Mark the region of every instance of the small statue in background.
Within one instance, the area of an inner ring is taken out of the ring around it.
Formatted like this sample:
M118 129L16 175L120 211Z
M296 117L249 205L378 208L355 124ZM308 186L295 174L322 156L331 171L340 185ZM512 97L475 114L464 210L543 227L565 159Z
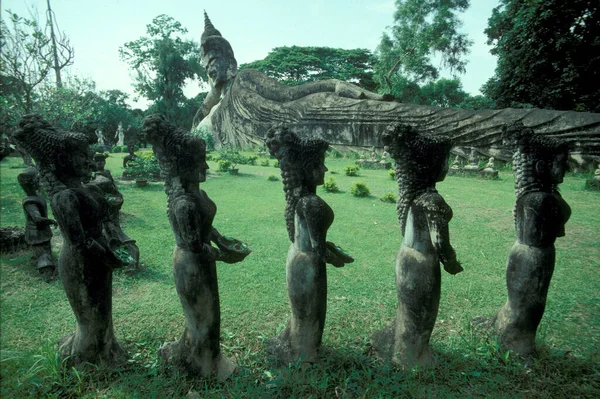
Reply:
M173 257L173 272L177 291L185 314L186 326L181 339L176 342L164 344L158 352L162 357L191 372L204 377L214 375L220 380L226 380L235 370L237 366L220 352L220 309L216 265L216 261L234 263L242 261L251 251L245 244L235 239L221 235L212 225L217 209L215 204L198 185L206 180L206 145L202 139L177 128L160 115L150 115L144 119L144 128L165 178L165 191L167 195L167 212L176 241ZM211 246L213 241L218 247Z
M419 133L409 126L397 124L389 127L382 137L382 141L395 161L396 176L399 188L399 195L397 207L403 240L397 256L395 270L398 304L395 321L390 327L376 333L373 338L376 353L382 358L391 359L394 363L406 367L432 365L434 360L429 344L430 337L438 314L441 284L440 261L447 272L453 275L463 271L450 241L448 224L452 217L452 210L435 188L436 182L443 181L448 171L449 152L451 148L450 138L440 135L428 135Z
M101 129L96 129L95 132L97 139L97 144L102 147L104 147L105 143L105 139L103 133Z
M115 134L114 139L117 140L117 146L123 146L124 144L124 132L122 124L122 122L119 122L119 124L117 130Z
M515 150L513 157L513 167L515 171L515 182L516 200L514 211L517 239L510 252L508 258L506 273L508 296L506 303L492 319L478 317L473 320L474 325L492 326L499 337L502 347L524 357L530 357L536 353L535 339L537 328L543 316L548 291L555 264L555 239L565 235L565 225L571 215L571 210L558 191L558 184L562 183L567 166L568 148L566 143L553 138L536 134L530 128L526 128L520 123L515 123L503 128L503 141Z
M134 271L139 269L139 260L140 252L135 240L128 236L121 227L120 222L120 211L123 205L124 200L123 196L119 191L110 171L105 169L107 155L100 153L96 153L93 158L94 162L93 164L94 178L90 183L95 185L102 190L108 203L109 217L109 222L105 223L104 228L105 234L109 239L109 244L114 252L118 253L123 264L127 266L127 271Z
M271 340L269 351L283 363L299 361L314 362L317 358L317 352L321 344L326 315L327 289L326 262L340 268L354 260L340 248L326 240L328 230L334 219L333 211L316 193L317 186L324 183L325 168L324 159L328 145L327 141L302 139L284 127L275 127L268 131L266 143L271 155L277 158L281 171L287 205L284 213L289 237L292 243L288 253L286 265L286 277L292 313L291 320L279 336Z
M600 162L599 162L592 178L586 180L586 185L585 183L586 188L594 190L600 190Z
M60 132L38 115L26 115L20 122L14 138L35 160L54 214L64 238L64 242L58 264L60 278L76 318L77 325L74 333L63 338L59 344L59 352L77 366L84 366L89 363L109 365L123 361L124 352L116 340L112 319L112 268L119 261L111 250L103 233L105 223L108 219L108 204L102 191L94 185L83 185L90 175L90 155L86 136L76 133Z
M128 155L126 155L123 159L123 168L126 169L130 161L134 160L137 157L134 152L134 147L132 144L128 144L127 147Z
M27 196L23 199L22 203L26 218L25 237L25 242L31 246L36 262L36 268L42 276L45 281L50 281L56 277L56 265L52 256L51 245L51 239L53 234L50 228L51 225L57 225L56 221L48 218L48 213L46 201L39 193L39 174L36 168L29 168L18 175L18 181Z
M476 171L479 169L478 162L478 158L477 151L475 147L471 147L471 151L468 159L469 163L469 164L464 166L465 171L466 170L471 170Z

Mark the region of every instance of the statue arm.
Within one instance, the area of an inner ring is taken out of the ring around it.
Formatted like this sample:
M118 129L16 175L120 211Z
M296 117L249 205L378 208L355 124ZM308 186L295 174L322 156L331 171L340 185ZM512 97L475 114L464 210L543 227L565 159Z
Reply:
M38 206L32 203L28 203L23 206L25 211L30 219L31 219L38 229L49 225L57 225L57 222L55 220L42 216Z
M464 270L457 259L455 251L451 244L448 224L452 216L452 210L440 195L436 193L428 196L423 202L426 210L427 220L431 241L438 254L439 259L448 273L452 274L456 274Z
M203 237L203 228L200 217L200 213L195 203L191 201L183 198L176 201L174 205L173 213L176 220L177 231L173 231L180 239L183 243L185 248L195 253L201 254L207 261L216 261L219 255L219 250L210 245L210 242L204 242Z

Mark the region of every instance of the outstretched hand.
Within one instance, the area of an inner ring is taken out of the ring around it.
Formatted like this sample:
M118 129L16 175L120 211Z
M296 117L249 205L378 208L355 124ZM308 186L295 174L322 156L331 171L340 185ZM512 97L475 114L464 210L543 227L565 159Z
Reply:
M325 262L334 266L335 267L343 267L346 263L351 263L355 260L344 251L341 247L337 246L333 243L328 241L326 244L326 251Z

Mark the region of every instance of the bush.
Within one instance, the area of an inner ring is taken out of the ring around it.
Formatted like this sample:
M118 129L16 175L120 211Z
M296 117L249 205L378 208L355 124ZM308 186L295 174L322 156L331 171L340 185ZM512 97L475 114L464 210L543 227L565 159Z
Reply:
M279 168L279 164L278 160L275 160L273 164L274 167Z
M264 158L266 159L261 159L260 164L260 166L264 166L268 167L270 164L269 159Z
M388 171L388 175L389 175L391 179L395 179L396 175L395 177L395 170L393 169L389 169Z
M347 165L343 169L347 177L348 176L359 176L359 172L360 168L358 165Z
M228 147L219 152L219 159L229 161L230 163L229 169L235 169L237 166L237 164L246 164L247 160L242 154L240 154L238 150L232 147Z
M267 180L270 181L277 181L279 180L277 176L275 174L271 174L267 176Z
M397 199L396 195L394 193L390 192L386 192L380 199L382 202L391 203L396 203Z
M223 159L219 159L217 162L218 166L218 170L222 172L226 172L230 170L232 168L232 164L229 160Z
M136 180L149 180L161 177L160 176L160 167L156 158L152 152L141 152L143 153L136 154L136 156L133 160L129 161L126 168L127 174Z
M324 190L327 192L339 192L339 187L333 177L328 177L330 178L326 179L323 185Z
M213 158L212 154L206 154L206 161L212 161L213 159Z
M368 186L365 182L359 181L358 182L354 182L351 186L350 191L353 196L358 197L366 197L370 195L370 190Z
M206 148L207 152L213 151L215 147L215 140L213 136L207 128L203 126L199 126L194 130L191 133L201 138L205 141L206 145Z
M246 159L246 163L249 165L256 165L256 160L259 158L256 156L248 156Z
M139 146L138 145L134 145L134 152L140 151L139 150Z
M122 152L122 147L117 145L116 145L112 147L111 152L114 153L118 153Z

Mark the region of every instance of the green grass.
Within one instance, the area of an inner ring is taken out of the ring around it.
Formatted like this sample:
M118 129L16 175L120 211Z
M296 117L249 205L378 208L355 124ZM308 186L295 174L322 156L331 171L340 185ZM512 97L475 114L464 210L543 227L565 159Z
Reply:
M247 242L254 251L243 263L218 265L223 351L240 365L238 376L224 383L188 378L158 361L156 351L163 342L180 338L184 321L171 273L174 240L166 215L166 197L160 182L139 189L131 182L118 182L125 199L122 224L127 233L138 241L144 270L136 275L115 272L113 315L117 337L130 356L128 364L118 369L74 372L56 354L56 341L74 330L75 319L59 282L44 284L36 274L29 252L3 255L1 266L1 397L25 397L148 398L184 397L191 390L203 397L250 398L277 397L369 398L406 397L530 397L600 397L600 310L597 275L600 264L600 194L583 190L584 178L567 176L561 193L574 210L565 237L556 240L557 260L546 311L538 332L540 359L527 368L498 349L496 341L473 334L468 323L473 316L494 314L506 299L504 264L515 237L512 210L514 199L512 174L501 172L499 181L449 177L437 187L455 213L450 225L452 242L466 271L456 276L443 275L441 307L431 342L438 364L433 370L405 372L373 359L369 342L371 334L393 320L397 300L393 272L394 259L401 242L395 205L378 200L386 193L398 191L387 170L361 170L361 177L334 176L341 192L328 194L320 187L318 193L335 210L335 220L327 238L342 247L357 260L341 269L328 268L328 304L322 363L304 370L295 365L276 370L267 360L263 341L279 332L290 315L285 282L285 261L289 243L283 217L285 202L281 183L266 180L274 168L241 165L238 177L217 172L217 166L213 161L207 182L202 185L219 209L213 225L222 232ZM16 180L19 162L13 157L1 162L1 226L25 224L20 202L23 194ZM357 199L349 193L353 181L367 181L372 195ZM121 173L122 154L111 154L106 166L118 177ZM326 159L330 170L342 170L348 159Z

